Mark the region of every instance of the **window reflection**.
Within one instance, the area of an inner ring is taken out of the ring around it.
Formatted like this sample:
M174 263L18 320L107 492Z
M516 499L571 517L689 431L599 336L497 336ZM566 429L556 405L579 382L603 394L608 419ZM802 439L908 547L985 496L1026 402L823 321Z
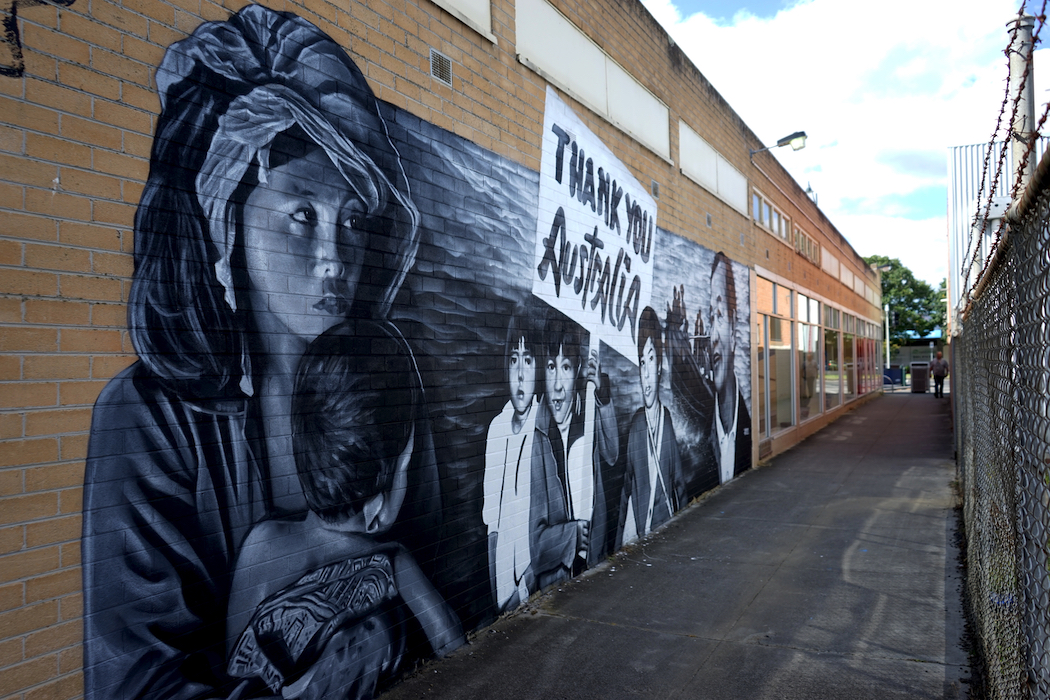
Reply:
M819 335L819 327L800 323L798 329L799 420L802 421L821 412L821 376L819 357L820 340Z

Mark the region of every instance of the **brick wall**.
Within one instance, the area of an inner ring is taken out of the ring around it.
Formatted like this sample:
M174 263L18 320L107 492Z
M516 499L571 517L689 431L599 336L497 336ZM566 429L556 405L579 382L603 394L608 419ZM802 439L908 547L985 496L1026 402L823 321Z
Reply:
M3 225L0 259L0 368L2 412L0 416L0 543L0 696L64 698L82 694L82 609L80 549L82 486L91 407L105 382L133 360L125 329L127 284L131 274L132 216L146 174L156 99L150 88L150 66L164 51L157 43L145 51L149 24L156 26L154 42L176 37L168 27L112 5L99 3L93 18L84 7L66 9L44 6L22 10L20 28L26 69L22 77L0 77L2 215Z

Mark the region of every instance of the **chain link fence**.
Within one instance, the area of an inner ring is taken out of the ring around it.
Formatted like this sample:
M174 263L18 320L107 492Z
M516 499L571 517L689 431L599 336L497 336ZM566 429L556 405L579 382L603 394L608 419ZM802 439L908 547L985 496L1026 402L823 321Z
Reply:
M969 595L992 698L1050 699L1050 385L1050 186L1049 167L1045 157L1032 187L1005 235L998 240L995 255L985 267L952 345L957 447L967 538Z

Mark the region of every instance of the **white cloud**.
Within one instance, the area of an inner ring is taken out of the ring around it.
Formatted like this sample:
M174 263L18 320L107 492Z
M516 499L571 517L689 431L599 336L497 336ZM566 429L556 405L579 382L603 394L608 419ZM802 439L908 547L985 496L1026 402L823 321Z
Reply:
M822 210L860 253L898 257L921 278L936 284L947 272L946 217L928 220L929 211L909 214L907 206L898 208L898 216L859 216L850 212L870 211L877 201L889 215L893 198L947 185L947 147L989 141L1006 91L1007 22L1017 15L1017 0L886 0L880 3L858 3L854 0L805 0L766 19L738 13L732 25L720 27L702 13L685 18L669 0L644 0L644 4L765 145L801 128L810 135L805 149L796 153L784 148L771 152L804 188L808 182L818 194ZM1037 62L1037 100L1045 99L1045 84ZM936 168L938 156L945 167ZM858 198L870 206L857 206Z
M884 255L890 258L897 258L917 276L935 286L947 275L948 262L946 221L944 217L915 220L891 216L869 215L839 215L834 222L841 231L849 231L847 238L861 256Z

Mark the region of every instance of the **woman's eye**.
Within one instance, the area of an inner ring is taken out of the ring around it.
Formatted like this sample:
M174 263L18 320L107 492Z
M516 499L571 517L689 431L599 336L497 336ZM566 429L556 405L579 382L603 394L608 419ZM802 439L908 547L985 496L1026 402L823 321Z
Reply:
M533 358L528 356L526 356L524 360L525 365L531 367L533 364Z
M353 214L343 221L343 226L346 228L359 231L362 227L363 219L359 214Z
M315 212L310 208L305 207L295 211L290 217L297 223L307 225L312 224L316 218Z

